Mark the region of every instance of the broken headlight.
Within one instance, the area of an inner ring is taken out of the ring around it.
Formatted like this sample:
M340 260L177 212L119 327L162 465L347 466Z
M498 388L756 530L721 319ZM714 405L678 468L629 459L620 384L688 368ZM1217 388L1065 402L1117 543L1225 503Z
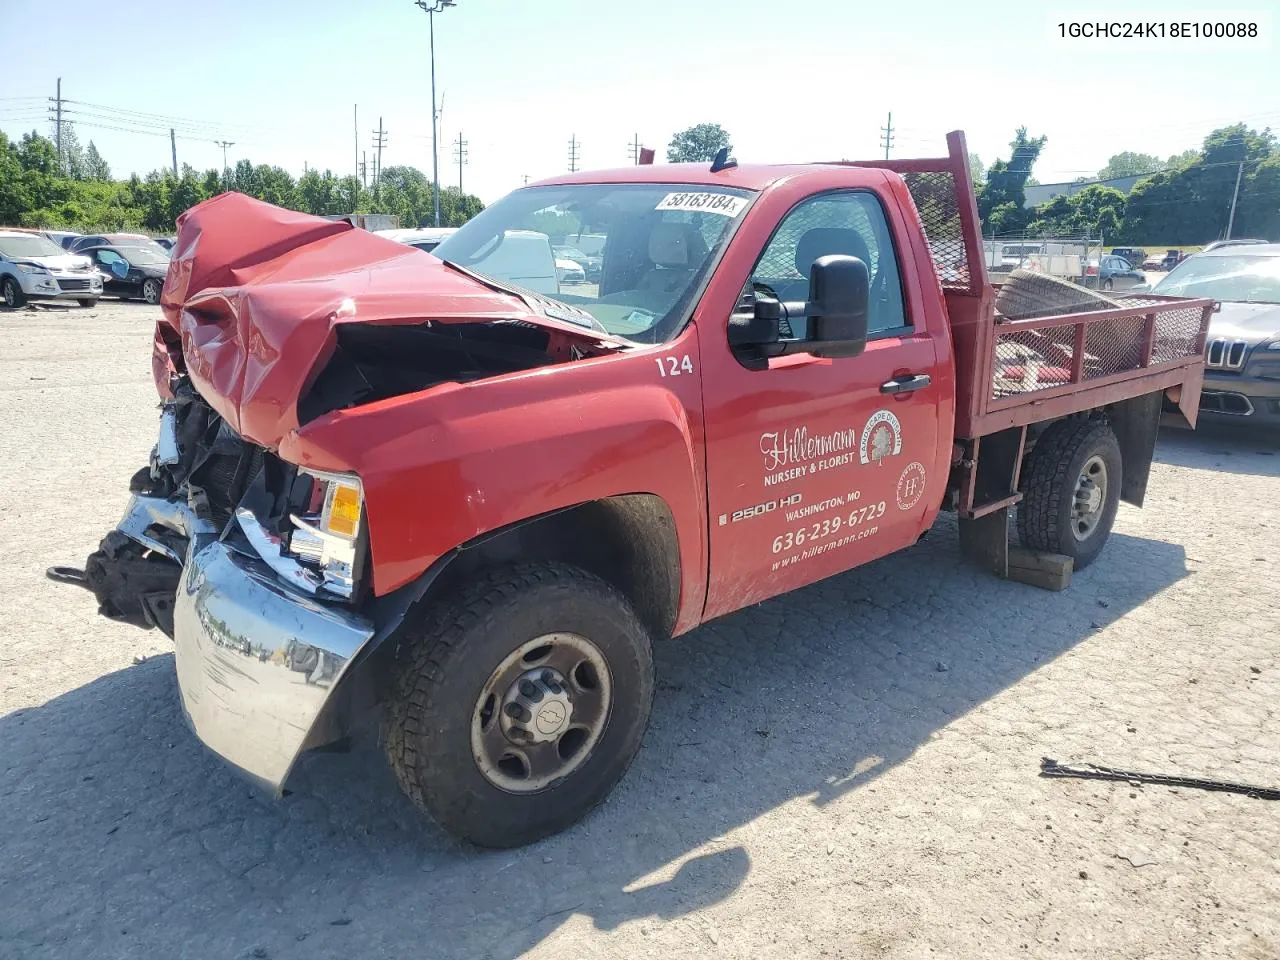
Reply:
M352 474L330 473L299 468L299 472L312 479L312 490L307 510L300 513L290 513L293 528L289 540L289 551L298 562L315 570L321 575L325 589L347 599L353 596L357 575L356 566L363 514L363 490L359 478Z

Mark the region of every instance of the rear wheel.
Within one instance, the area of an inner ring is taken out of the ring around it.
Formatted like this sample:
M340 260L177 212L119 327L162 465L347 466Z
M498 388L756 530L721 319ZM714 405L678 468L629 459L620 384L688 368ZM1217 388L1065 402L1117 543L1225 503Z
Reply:
M1122 476L1120 448L1116 437L1105 421L1094 419L1074 419L1059 422L1049 427L1037 442L1023 467L1023 499L1017 509L1017 525L1022 544L1029 549L1072 556L1076 570L1088 566L1100 553L1110 533L1118 507Z
M0 284L0 297L6 306L12 309L24 306L26 302L26 297L17 281L12 276L6 276Z
M162 289L162 285L160 281L155 279L147 279L143 284L141 290L143 298L148 304L155 305L159 303Z
M1103 281L1102 288L1106 291L1112 291L1114 284L1112 279L1108 279Z
M566 828L603 800L623 775L641 744L654 692L650 637L624 598L612 586L574 567L541 563L494 571L429 612L417 634L401 652L396 690L384 716L383 740L390 763L404 792L447 830L484 847L510 847L529 843Z

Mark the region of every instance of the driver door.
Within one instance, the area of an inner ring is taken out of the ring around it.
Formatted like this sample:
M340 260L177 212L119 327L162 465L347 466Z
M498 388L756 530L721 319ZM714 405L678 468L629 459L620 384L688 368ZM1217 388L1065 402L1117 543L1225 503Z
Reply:
M731 357L713 372L708 337L703 336L711 570L706 615L709 619L909 546L936 514L946 478L937 461L951 403L948 350L937 343L946 322L936 304L902 282L916 264L904 254L908 229L896 204L871 189L836 189L810 196L790 208L759 253L743 296L748 301L758 292L790 301L807 299L809 269L817 258L831 254L853 255L867 263L871 281L867 347L859 357L825 359L802 353L773 358L766 368L749 369ZM792 316L783 336L805 337L804 318Z

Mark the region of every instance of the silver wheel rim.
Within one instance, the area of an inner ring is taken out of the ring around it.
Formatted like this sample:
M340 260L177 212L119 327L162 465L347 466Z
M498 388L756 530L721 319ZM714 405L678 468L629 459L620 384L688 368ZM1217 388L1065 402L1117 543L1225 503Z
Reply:
M531 793L543 790L580 768L593 751L607 725L612 703L612 681L606 660L594 643L578 634L558 633L541 635L519 646L498 665L482 688L473 708L471 727L472 753L480 773L493 785L509 793Z
M1085 462L1077 481L1073 498L1071 518L1072 533L1077 541L1083 541L1089 538L1096 530L1104 512L1107 497L1108 477L1105 461L1098 455L1094 455Z
M14 292L13 280L5 281L3 292L6 305L12 308L16 306L16 302L17 298Z
M146 301L150 304L154 304L158 303L159 297L159 288L154 280L149 280L144 283L143 290L143 294Z

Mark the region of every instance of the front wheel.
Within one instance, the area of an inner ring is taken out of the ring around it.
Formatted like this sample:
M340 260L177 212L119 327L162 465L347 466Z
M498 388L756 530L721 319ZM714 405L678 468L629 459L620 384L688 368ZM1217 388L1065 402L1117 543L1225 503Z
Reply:
M26 302L26 297L19 284L12 276L6 276L0 284L0 298L8 308L14 309L24 306Z
M97 304L97 299L80 299L76 302L83 308L94 308Z
M141 291L143 298L148 304L155 305L159 303L162 289L162 285L160 281L155 279L147 279L142 286Z
M557 563L498 569L431 610L400 655L396 688L384 717L383 740L391 766L403 791L447 830L480 846L503 848L527 844L567 828L603 800L622 777L640 747L648 720L654 685L650 637L634 612L616 588L579 569Z
M1036 443L1023 467L1023 499L1017 508L1017 525L1022 544L1029 549L1072 556L1075 569L1083 569L1095 560L1109 536L1118 507L1122 478L1121 454L1118 442L1107 422L1095 419L1064 420L1050 426Z

